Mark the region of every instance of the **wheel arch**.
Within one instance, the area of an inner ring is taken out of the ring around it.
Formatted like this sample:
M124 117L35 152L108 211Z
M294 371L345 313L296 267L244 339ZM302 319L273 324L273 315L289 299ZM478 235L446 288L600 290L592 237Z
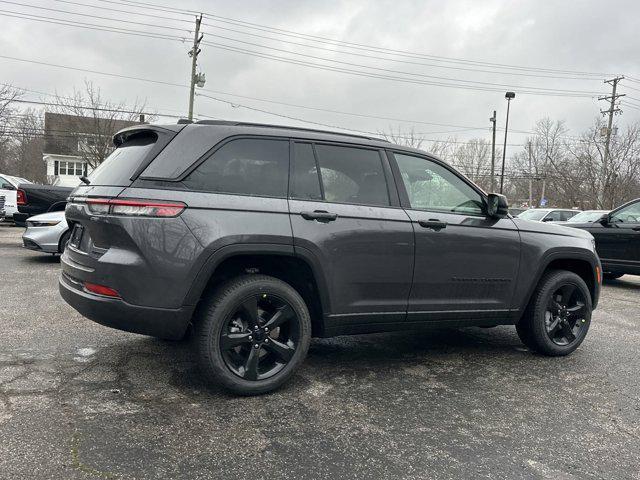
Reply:
M552 252L545 256L536 274L535 279L528 291L523 304L522 313L529 304L535 291L544 275L549 271L554 270L564 270L573 272L582 278L585 282L590 292L593 308L597 307L600 287L600 282L598 268L600 268L598 263L593 256L583 252L575 251L561 251L557 252Z
M186 297L185 304L196 305L208 291L228 279L238 275L249 273L257 273L272 276L288 283L303 297L309 309L312 322L312 335L317 336L323 336L325 328L324 321L324 315L330 311L328 292L324 278L318 270L319 265L303 255L296 255L292 245L264 244L235 244L217 249L207 260L201 268Z

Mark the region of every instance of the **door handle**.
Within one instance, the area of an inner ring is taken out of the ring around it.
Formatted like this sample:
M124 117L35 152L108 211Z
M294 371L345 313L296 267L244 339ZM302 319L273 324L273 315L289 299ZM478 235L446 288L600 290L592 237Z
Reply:
M325 223L337 220L338 215L334 213L330 213L326 211L322 210L316 210L312 212L304 212L306 211L301 212L301 216L306 220L314 220Z
M446 222L441 221L437 219L431 219L427 220L419 220L418 222L421 227L432 229L432 230L437 231L446 228L447 224Z

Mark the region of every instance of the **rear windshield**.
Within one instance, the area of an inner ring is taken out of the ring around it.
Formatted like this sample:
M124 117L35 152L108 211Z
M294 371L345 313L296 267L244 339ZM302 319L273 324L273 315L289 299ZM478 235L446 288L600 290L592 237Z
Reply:
M140 166L144 160L153 148L158 136L153 132L146 131L132 136L123 144L114 150L89 176L90 185L106 185L127 186L131 184L131 178L134 173Z

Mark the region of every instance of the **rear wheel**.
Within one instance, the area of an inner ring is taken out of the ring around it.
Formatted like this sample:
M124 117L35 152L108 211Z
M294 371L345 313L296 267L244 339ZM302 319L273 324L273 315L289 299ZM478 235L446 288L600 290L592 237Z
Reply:
M570 271L553 271L546 274L540 282L523 317L516 326L519 337L529 348L545 355L556 356L566 355L574 351L584 340L590 325L592 305L589 289L582 278Z
M206 301L199 314L195 330L201 368L206 376L238 394L247 395L261 394L276 389L288 380L305 358L311 338L311 322L306 304L294 288L279 279L262 275L245 275L232 280L215 291Z

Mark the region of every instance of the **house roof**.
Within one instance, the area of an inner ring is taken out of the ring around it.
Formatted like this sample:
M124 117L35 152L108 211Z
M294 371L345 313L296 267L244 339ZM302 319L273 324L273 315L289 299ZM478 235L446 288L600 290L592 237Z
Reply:
M92 136L97 135L104 138L106 143L111 143L112 136L119 130L139 123L134 121L120 120L105 118L98 118L46 112L44 125L45 135L44 154L76 155L80 155L78 148L78 140L84 136L90 135Z

